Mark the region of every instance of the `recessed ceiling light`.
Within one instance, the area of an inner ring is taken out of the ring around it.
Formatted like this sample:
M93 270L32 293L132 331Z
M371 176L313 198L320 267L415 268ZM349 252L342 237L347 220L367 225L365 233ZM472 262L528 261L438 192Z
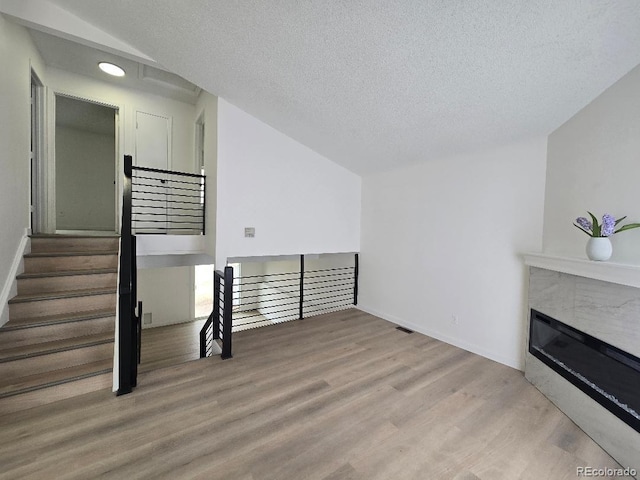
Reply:
M125 71L120 67L114 64L107 62L100 62L98 65L101 70L106 73L113 76L121 77L125 75Z

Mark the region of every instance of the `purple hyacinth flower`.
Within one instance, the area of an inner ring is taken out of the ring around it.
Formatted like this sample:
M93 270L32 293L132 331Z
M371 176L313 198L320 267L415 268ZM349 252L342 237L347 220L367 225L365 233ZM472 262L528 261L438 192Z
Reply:
M580 217L576 219L576 223L585 230L589 232L591 232L593 227L591 222L590 222L584 217Z
M602 219L602 223L601 236L607 237L613 234L615 229L615 218L609 214L605 214Z

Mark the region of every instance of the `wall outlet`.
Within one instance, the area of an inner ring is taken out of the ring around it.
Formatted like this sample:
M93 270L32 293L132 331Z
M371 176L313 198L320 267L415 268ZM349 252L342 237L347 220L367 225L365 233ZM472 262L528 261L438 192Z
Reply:
M245 227L244 232L244 236L247 238L254 238L255 236L255 227Z
M148 312L150 313L143 313L143 324L148 325L148 324L152 324L152 313Z

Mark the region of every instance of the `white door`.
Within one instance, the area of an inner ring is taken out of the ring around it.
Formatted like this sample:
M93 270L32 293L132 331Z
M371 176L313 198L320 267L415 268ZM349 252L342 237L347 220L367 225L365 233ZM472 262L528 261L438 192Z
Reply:
M137 171L134 175L134 179L133 196L134 213L133 222L134 231L138 233L167 233L170 226L168 215L169 203L167 192L167 175L162 173ZM136 137L135 166L144 167L162 170L170 170L170 138L171 122L170 118L138 111L136 115Z

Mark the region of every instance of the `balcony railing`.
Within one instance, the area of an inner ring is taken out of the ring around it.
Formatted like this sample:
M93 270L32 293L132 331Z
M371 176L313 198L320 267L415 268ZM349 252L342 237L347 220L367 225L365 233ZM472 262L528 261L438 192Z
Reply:
M136 234L204 235L205 229L206 177L201 175L133 166L133 158L127 155L124 159L124 178L123 189L118 299L118 395L129 393L137 384L137 366L140 360L142 303L137 300Z
M206 203L206 176L195 174L150 168L132 166L132 229L135 234L154 234L199 235L205 233Z
M242 274L243 267L240 265L240 274L234 278L234 269L227 266L224 272L215 272L213 310L200 333L200 357L212 356L214 342L218 342L222 350L222 358L231 358L231 337L234 332L261 327L294 320L299 320L324 313L350 308L357 304L358 292L359 257L357 253L330 255L328 259L321 256L314 256L305 262L305 256L301 255L298 262L270 262L266 271L260 273Z

